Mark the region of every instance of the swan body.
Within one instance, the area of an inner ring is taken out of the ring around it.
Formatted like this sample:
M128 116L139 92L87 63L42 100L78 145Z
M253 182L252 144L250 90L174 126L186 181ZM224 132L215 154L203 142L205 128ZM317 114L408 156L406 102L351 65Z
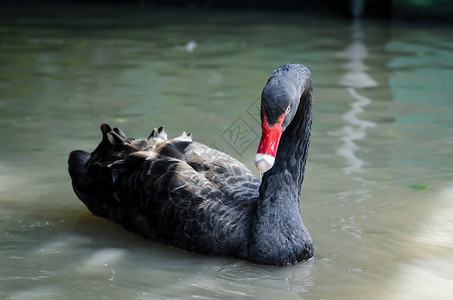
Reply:
M119 129L106 124L101 125L102 141L92 153L79 150L72 151L69 158L69 171L75 193L94 214L120 223L126 228L146 238L190 251L211 255L234 256L259 264L284 265L308 259L313 256L313 245L310 235L302 222L299 199L310 138L312 98L311 75L305 65L287 64L274 71L263 89L261 115L263 132L255 160L256 167L264 174L262 180L253 175L242 163L224 153L193 141L191 136L184 133L178 137L168 140L165 128L154 129L147 139L129 138Z

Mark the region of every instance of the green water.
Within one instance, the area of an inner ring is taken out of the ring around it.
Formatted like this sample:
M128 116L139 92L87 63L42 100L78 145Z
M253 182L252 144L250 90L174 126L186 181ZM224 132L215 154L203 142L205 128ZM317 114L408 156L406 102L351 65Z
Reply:
M445 299L453 296L453 40L452 26L392 23L371 21L355 23L339 19L293 13L138 9L131 7L101 6L50 6L38 8L4 6L0 15L0 299L395 299ZM92 151L100 140L99 125L104 121L120 127L130 136L146 137L152 128L165 124L171 137L184 130L193 133L195 140L221 149L245 163L255 172L253 158L257 145L256 100L272 70L287 62L303 63L312 70L315 96L313 134L302 194L302 217L314 240L316 256L310 261L283 268L259 266L233 258L206 257L147 241L106 220L91 216L72 191L66 163L69 152L74 149Z

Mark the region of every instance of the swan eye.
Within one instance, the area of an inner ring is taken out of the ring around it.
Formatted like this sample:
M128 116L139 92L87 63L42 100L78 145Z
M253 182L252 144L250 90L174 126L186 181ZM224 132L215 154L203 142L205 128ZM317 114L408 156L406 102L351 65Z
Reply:
M292 107L288 106L285 112L286 114L290 112L291 108Z

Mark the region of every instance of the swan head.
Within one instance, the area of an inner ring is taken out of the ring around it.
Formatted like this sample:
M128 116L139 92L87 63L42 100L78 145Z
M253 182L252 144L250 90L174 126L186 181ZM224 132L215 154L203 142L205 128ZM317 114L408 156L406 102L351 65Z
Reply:
M255 165L260 173L264 173L271 169L274 165L281 136L293 119L297 111L302 93L303 87L300 86L300 79L306 69L304 66L296 64L287 64L274 71L263 89L261 97L261 121L262 133L261 138L255 158Z

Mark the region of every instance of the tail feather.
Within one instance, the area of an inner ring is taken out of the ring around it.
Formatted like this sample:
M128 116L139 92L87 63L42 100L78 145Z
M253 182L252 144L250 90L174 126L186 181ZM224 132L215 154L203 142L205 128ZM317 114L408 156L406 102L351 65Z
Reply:
M73 188L76 194L83 203L87 206L90 211L99 216L109 218L110 214L111 193L105 192L111 189L108 185L109 183L89 171L89 169L86 165L90 157L90 153L80 150L75 150L70 153L68 163L69 167L68 168L72 181ZM106 189L101 188L103 185Z
M145 149L149 151L168 138L164 127L159 128L152 137L157 139L146 140L130 138L119 128L113 128L107 124L101 124L102 140L95 150L91 153L80 150L71 151L68 162L69 166L69 173L71 177L73 189L78 197L87 207L92 212L98 216L108 218L113 221L120 221L124 219L124 211L128 211L128 201L120 201L119 193L122 188L122 181L125 175L132 171L137 167L136 163L141 163L147 159L136 156L129 156L133 153ZM163 144L163 154L166 150L169 156L175 152L173 144L165 148Z
M127 165L122 164L124 158L128 157L130 153L143 149L149 145L148 140L143 140L128 138L120 128L113 128L107 124L101 124L102 140L95 150L91 153L80 150L71 151L68 162L69 171L72 181L72 185L75 192L78 197L87 207L92 212L98 216L108 218L113 221L118 221L123 218L123 214L118 197L118 188L119 184L117 182L119 175L127 171Z

